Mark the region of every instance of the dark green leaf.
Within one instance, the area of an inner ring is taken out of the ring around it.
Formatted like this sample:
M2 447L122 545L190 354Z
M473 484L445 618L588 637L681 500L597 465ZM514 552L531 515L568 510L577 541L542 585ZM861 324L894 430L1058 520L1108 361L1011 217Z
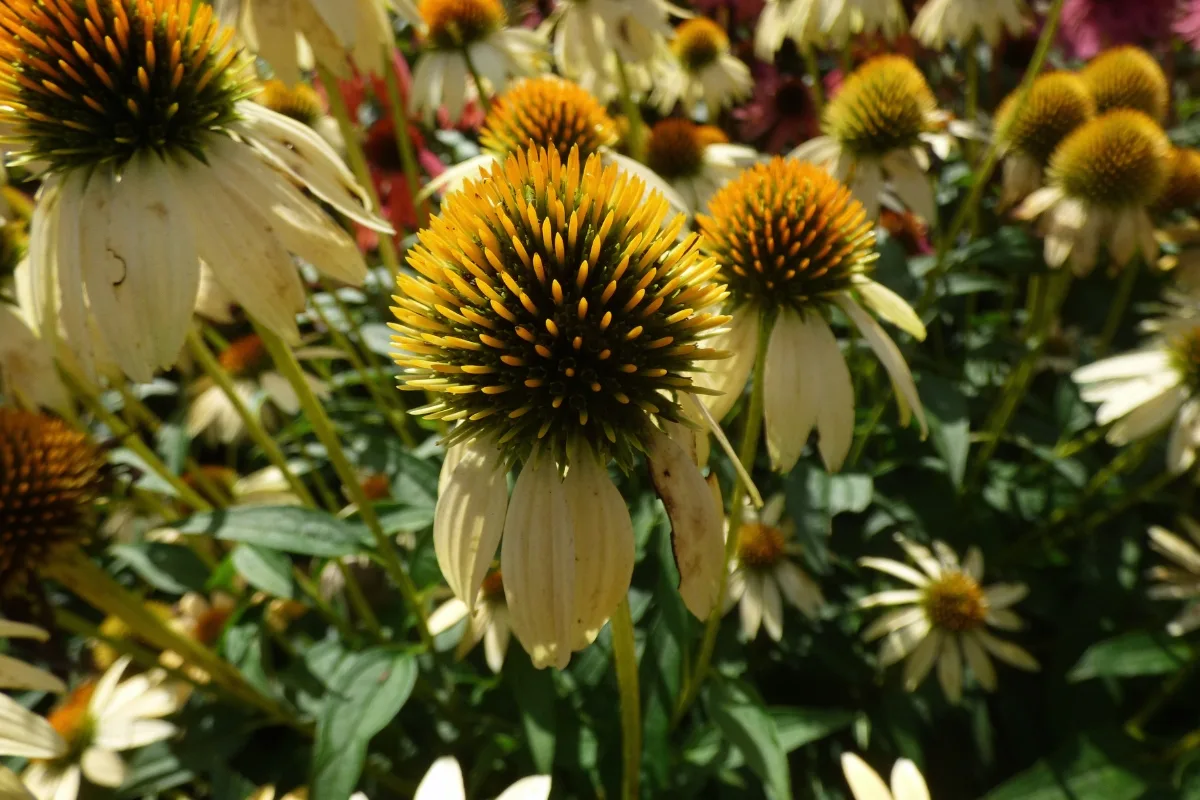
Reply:
M784 752L789 752L825 737L851 724L857 716L854 712L836 709L802 708L772 708L768 710L774 721L779 742Z
M1143 632L1134 632L1096 643L1086 650L1068 675L1069 680L1077 682L1096 677L1127 677L1173 673L1189 659L1191 649L1186 642L1162 634Z
M731 680L722 680L713 684L707 699L709 713L715 723L728 740L740 750L748 765L764 783L769 796L775 800L787 800L792 797L787 756L780 740L774 719L759 699L740 684Z
M556 712L557 696L552 672L548 670L536 670L522 648L514 647L509 652L506 663L505 676L515 695L530 752L537 772L543 774L551 774L553 766L556 742Z
M324 511L293 506L233 508L198 514L174 526L178 531L185 534L206 534L222 540L243 542L275 550L313 556L336 557L354 554L361 551L363 533L358 526L347 523Z
M238 572L254 587L275 597L288 598L293 597L292 563L287 555L279 551L244 543L236 546L231 554L231 560Z
M1094 737L1081 736L1064 747L1052 757L1041 760L987 795L984 800L1092 800L1131 800L1142 797L1147 788L1144 780L1122 762L1120 747L1107 742L1103 748Z
M117 560L137 573L139 577L158 590L175 595L181 595L189 591L203 591L208 577L208 570L196 555L186 547L156 542L141 542L143 543L114 545L110 551Z
M921 374L919 385L919 392L928 417L933 446L945 463L947 472L956 488L961 486L965 472L970 444L969 439L970 429L969 414L966 399L953 383L937 376Z

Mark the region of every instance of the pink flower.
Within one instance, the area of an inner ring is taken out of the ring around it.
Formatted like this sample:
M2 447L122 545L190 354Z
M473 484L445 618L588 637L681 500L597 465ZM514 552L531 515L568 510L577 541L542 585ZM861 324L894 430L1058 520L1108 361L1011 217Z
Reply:
M1173 28L1174 32L1194 49L1200 49L1200 0L1187 0L1181 9Z
M1169 38L1179 0L1065 0L1060 21L1059 40L1068 54L1076 58L1089 59L1107 47L1119 44L1132 44L1139 45L1163 41Z
M707 17L720 20L724 12L728 14L727 20L730 25L742 24L748 25L756 21L765 4L764 0L693 0L692 7L697 13Z
M748 141L763 139L762 149L771 153L783 152L816 135L818 131L818 121L809 91L802 78L783 74L773 67L763 66L756 77L755 94L750 102L732 113L739 124L742 138Z

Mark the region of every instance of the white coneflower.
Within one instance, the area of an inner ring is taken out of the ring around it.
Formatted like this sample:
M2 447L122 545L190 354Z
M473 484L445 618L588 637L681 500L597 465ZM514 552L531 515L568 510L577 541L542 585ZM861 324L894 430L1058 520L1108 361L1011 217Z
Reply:
M1146 51L1134 46L1122 46L1105 50L1090 61L1080 73L1081 78L1092 93L1100 113L1118 109L1130 109L1142 112L1161 124L1165 121L1170 103L1170 86L1168 78L1155 57Z
M56 370L51 346L39 336L24 310L0 301L0 393L14 399L18 405L25 405L32 408L43 407L64 413L71 405L71 399Z
M864 204L872 221L878 217L881 197L887 186L904 205L922 219L932 223L936 218L936 206L932 187L927 174L929 163L923 144L930 143L941 123L935 99L923 75L911 61L901 56L886 55L873 58L851 73L840 91L825 107L822 119L823 134L796 148L788 157L818 164L849 185L858 199Z
M662 113L668 113L680 102L689 114L694 104L703 103L710 117L715 117L724 109L751 95L753 91L753 80L748 66L731 52L729 39L724 29L714 21L701 16L683 21L676 29L670 46L675 60L662 62L667 68L657 72L654 96Z
M305 292L289 251L339 279L359 283L367 271L353 239L297 188L298 183L342 213L370 227L385 230L389 227L364 210L362 191L328 144L309 128L249 100L239 53L228 45L234 30L219 28L211 6L126 0L89 6L14 0L0 20L0 120L10 131L6 141L16 163L39 163L47 168L32 219L29 257L37 296L32 311L46 340L58 335L59 321L82 369L92 371L99 339L121 369L138 382L148 382L156 369L173 366L183 345L196 301L202 259L252 316L290 341L297 338L295 314L304 308Z
M130 659L126 657L116 662L99 680L78 685L44 721L34 715L23 720L39 752L28 754L35 759L22 774L22 780L37 800L73 800L78 794L82 779L103 787L116 788L126 780L126 766L118 752L142 747L172 737L176 732L175 726L161 719L176 712L181 702L171 686L164 684L160 675L146 673L121 681ZM49 730L37 723L48 723Z
M0 756L12 756L30 759L51 758L61 755L64 749L64 743L58 732L42 717L29 710L8 696L0 693ZM21 779L5 767L0 766L0 796L6 800L28 800L34 796ZM62 800L73 800L79 791L77 785L73 790L64 794Z
M254 96L255 101L272 110L308 126L318 133L340 155L345 155L346 145L340 127L336 120L326 112L322 99L313 87L303 82L289 85L280 80L274 79L263 82L259 91Z
M1119 446L1154 434L1170 426L1167 448L1167 469L1174 474L1180 474L1191 468L1200 449L1200 319L1194 303L1180 298L1176 313L1148 323L1145 327L1156 335L1142 349L1104 359L1075 370L1071 377L1080 387L1080 395L1085 401L1099 404L1095 422L1102 426L1112 424L1106 437L1110 443Z
M1172 636L1181 636L1200 627L1200 577L1200 524L1194 520L1184 517L1178 521L1191 542L1159 526L1151 526L1148 531L1151 542L1151 548L1174 563L1169 566L1154 566L1146 572L1148 576L1157 583L1146 592L1151 599L1187 600L1184 609L1165 627Z
M684 603L701 619L714 607L723 564L720 513L692 457L662 431L665 424L686 421L679 396L701 391L688 377L701 361L726 355L704 347L705 336L728 319L708 311L725 297L724 287L710 282L719 265L699 254L696 235L682 236L684 216L669 218L665 199L645 192L643 183L592 155L584 164L574 148L564 161L556 150L529 150L492 165L489 175L451 195L408 256L417 277L399 276L394 341L406 388L434 393L435 401L414 413L453 423L434 523L435 550L446 581L459 599L473 605L502 535L501 566L512 629L538 666L566 666L572 652L588 645L628 591L635 557L630 512L607 472L610 460L627 471L646 453L651 475L672 519ZM516 461L522 466L510 499L505 474Z
M544 34L552 34L552 49L556 68L561 74L583 85L599 97L608 99L621 92L619 70L623 68L627 73L663 57L672 29L668 16L685 13L664 0L561 0L540 28Z
M858 756L852 753L844 753L841 758L842 768L854 800L930 800L930 795L923 777L914 763L907 759L900 759L895 762L890 777L891 789L875 771Z
M512 633L502 577L500 570L493 570L487 574L482 583L479 596L473 608L458 598L451 598L432 612L429 619L429 628L432 635L437 636L466 620L465 628L456 649L456 657L462 659L482 640L486 663L493 673L498 673L502 670Z
M821 6L819 0L766 0L755 30L755 55L763 61L772 62L785 40L790 39L802 48L822 43L820 24Z
M739 608L742 637L746 640L755 639L761 626L772 640L780 641L782 637L784 600L810 619L817 618L825 601L818 585L794 560L800 552L792 541L791 523L781 523L786 500L782 494L769 499L759 516L747 503L739 530L725 533L737 537L735 554L727 584L725 611L729 611L736 604Z
M465 786L461 768L456 759L452 757L442 757L435 761L422 779L412 800L466 800ZM506 789L495 800L548 800L552 783L550 776L538 775L521 779Z
M669 118L657 122L651 129L647 140L646 163L652 173L666 181L683 202L683 210L692 213L701 211L716 191L741 173L743 169L761 160L761 156L751 147L730 143L724 133L715 126L699 125L683 118Z
M908 20L901 0L819 0L821 9L819 23L821 32L833 46L844 46L854 36L862 34L879 36L888 41L893 40L906 31Z
M419 6L424 47L413 75L410 102L412 112L432 122L439 108L445 107L452 122L460 118L468 100L479 92L472 72L485 82L485 90L491 93L501 92L512 78L537 72L543 57L544 39L535 31L507 26L507 13L501 0L420 0Z
M11 656L0 653L0 689L15 689L54 692L64 692L66 688L62 681L50 673ZM48 637L46 631L33 625L0 619L0 639L33 639L39 641L46 641Z
M1045 260L1050 267L1069 266L1077 275L1086 275L1095 267L1104 244L1115 266L1125 266L1139 254L1149 264L1155 261L1159 251L1149 210L1159 199L1169 179L1171 145L1165 133L1152 119L1139 111L1125 109L1108 112L1082 125L1062 140L1052 155L1047 172L1047 185L1029 196L1015 212L1022 219L1042 218Z
M740 396L755 359L757 334L764 314L775 318L767 347L764 378L764 422L766 442L773 466L785 472L793 468L815 428L822 460L831 471L840 468L849 451L854 433L854 394L849 370L827 318L835 306L848 316L883 363L893 383L904 425L914 409L924 433L925 418L911 373L895 343L860 303L919 339L925 338L924 326L907 302L868 276L876 257L874 228L863 207L844 186L815 165L778 158L753 166L714 195L707 215L697 215L704 250L721 264L732 295L732 324L713 344L734 354L732 360L696 377L698 382L723 394L704 399L717 420L726 414Z
M918 41L930 48L942 50L949 42L963 47L977 35L992 48L996 48L1004 36L1015 37L1022 31L1024 23L1023 17L1026 7L1024 0L931 0L923 5L913 21L912 33Z
M290 86L300 81L302 69L310 68L313 60L340 77L349 77L351 65L375 75L382 75L385 64L385 49L393 44L392 28L387 14L389 5L407 22L415 23L419 18L412 0L214 0L222 19L227 24L236 26L251 51L271 65L276 76Z
M858 560L862 566L875 569L912 584L912 588L886 591L864 597L858 603L859 608L895 607L867 627L862 637L869 642L884 636L880 657L881 668L905 659L904 680L906 691L914 691L936 665L939 683L949 702L958 703L962 693L964 663L969 666L980 687L989 692L997 687L992 657L1023 670L1038 671L1038 662L1022 647L994 636L987 628L1009 631L1019 630L1024 624L1010 608L1029 593L1025 584L1008 583L982 587L983 557L977 547L970 548L963 563L946 544L935 540L932 551L897 534L896 539L918 570L900 561L869 557Z

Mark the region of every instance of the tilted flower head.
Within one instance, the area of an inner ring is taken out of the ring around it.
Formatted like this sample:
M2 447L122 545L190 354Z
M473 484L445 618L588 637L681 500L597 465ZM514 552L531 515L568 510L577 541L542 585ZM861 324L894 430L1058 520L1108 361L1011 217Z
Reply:
M1170 99L1169 83L1162 68L1151 54L1137 47L1125 46L1106 50L1088 63L1080 74L1096 101L1098 112L1102 113L1116 109L1134 109L1144 113L1161 123L1166 117Z
M703 126L681 118L669 118L658 121L651 129L647 141L646 164L654 174L665 180L682 199L685 211L694 212L702 209L714 192L741 172L743 168L759 161L759 155L754 149L743 145L729 143L724 133L716 126Z
M465 786L461 768L457 761L452 757L446 756L435 761L422 779L412 800L466 800ZM537 775L520 779L504 791L496 800L548 800L551 788L551 777L546 775Z
M722 265L721 279L730 286L733 323L715 343L734 353L732 361L696 379L724 394L706 399L714 417L719 419L731 410L753 366L759 325L764 316L775 319L767 348L764 378L764 423L769 454L775 468L786 472L796 463L815 427L820 453L828 469L838 470L848 453L854 429L854 397L849 371L826 317L835 305L849 317L884 364L894 384L902 420L906 425L914 408L924 432L925 420L912 376L894 342L858 301L921 340L925 328L906 301L868 277L876 257L873 225L862 206L841 183L811 164L777 158L754 166L712 196L708 215L697 215L704 250Z
M486 84L486 90L493 93L502 91L513 77L537 73L543 58L544 42L541 35L531 30L507 27L508 17L502 0L418 0L424 46L413 76L410 109L431 123L440 107L445 107L452 122L461 117L468 99L475 96L478 90L472 76L472 68Z
M0 654L0 689L24 689L51 692L64 692L66 688L62 681L52 674L9 655ZM0 639L32 639L45 642L49 636L45 630L32 625L12 621L0 618Z
M455 651L456 658L463 658L482 640L486 663L493 673L501 673L511 636L511 627L501 570L493 570L484 577L476 604L472 608L457 597L452 598L434 610L429 619L429 628L432 635L437 636L465 620L466 625Z
M798 147L788 157L819 164L841 180L848 180L855 195L865 206L872 221L877 217L885 181L889 181L896 196L921 218L932 221L937 216L933 191L927 176L928 158L922 146L936 128L936 101L924 77L912 61L901 56L886 55L870 59L847 78L841 90L825 108L822 121L823 135Z
M352 65L371 74L382 75L385 63L385 49L392 45L392 30L387 11L390 5L406 22L416 23L418 15L412 0L214 0L222 19L227 24L236 26L251 51L270 64L276 76L289 85L300 82L302 69L311 67L305 60L305 49L311 51L311 59L340 77L349 76Z
M861 34L871 35L876 34L887 40L894 39L904 32L909 23L901 0L819 0L820 10L819 29L832 45L843 46L854 36Z
M1014 92L1003 101L996 115L995 126L999 140L1006 149L1003 176L1003 202L1006 206L1023 198L1043 185L1043 172L1054 151L1066 136L1096 115L1096 103L1085 83L1075 74L1064 72L1052 72L1040 76L1035 80L1023 105L1018 108L1019 92Z
M83 543L93 532L95 524L92 506L103 489L105 460L83 433L74 430L58 419L35 413L0 407L0 593L21 590L35 572L54 559L60 549Z
M868 642L885 636L879 659L882 668L906 658L904 680L906 691L914 691L936 665L939 682L947 699L956 704L961 699L964 661L981 687L988 692L996 688L996 675L991 656L1023 670L1038 671L1038 663L1025 649L991 635L989 627L1007 631L1019 630L1023 623L1010 608L1029 593L1025 584L1005 583L982 587L983 559L979 549L970 547L963 562L944 542L934 541L932 551L897 534L896 540L919 570L895 560L869 557L860 559L859 563L910 583L913 588L885 591L862 598L858 607L901 606L881 616L862 633Z
M271 110L295 120L315 130L339 153L345 153L345 144L338 123L326 113L322 99L313 87L303 82L289 85L280 80L274 79L263 83L259 92L253 99Z
M1138 111L1123 109L1102 114L1071 132L1054 151L1047 172L1047 186L1031 194L1017 210L1017 217L1033 219L1043 215L1045 260L1053 268L1068 263L1076 274L1087 274L1097 263L1101 245L1106 242L1114 265L1125 266L1138 254L1151 264L1159 251L1148 209L1156 202L1166 186L1169 175L1171 144L1155 120Z
M820 26L820 0L767 0L759 18L755 31L755 54L761 61L772 62L785 40L790 39L799 47L810 47L823 41Z
M1172 149L1169 165L1169 173L1166 185L1156 204L1157 209L1163 211L1190 210L1200 202L1200 150L1176 147Z
M1156 334L1142 349L1104 359L1075 370L1071 377L1080 387L1080 394L1085 401L1099 404L1096 414L1096 424L1103 426L1114 423L1107 433L1108 442L1119 446L1151 435L1170 426L1167 448L1167 469L1175 475L1191 469L1200 448L1200 309L1193 300L1179 298L1174 313L1148 323L1144 327Z
M899 759L894 765L890 778L891 786L890 790L879 775L858 756L852 753L843 753L841 760L844 774L853 796L854 800L930 800L929 792L922 775L914 763L907 759Z
M1022 31L1023 17L1026 7L1024 0L931 0L923 5L913 21L912 34L923 44L931 48L944 49L948 42L961 46L966 45L977 34L994 49L1005 35L1016 36Z
M708 311L725 297L724 287L711 282L719 266L699 254L696 235L681 237L685 217L668 218L667 202L594 154L583 164L574 148L564 162L558 150L529 149L492 166L485 178L450 196L408 257L417 276L400 275L395 344L406 388L434 393L436 400L414 413L453 423L434 526L435 545L442 570L457 597L473 604L503 532L501 566L513 630L538 665L566 665L572 651L587 646L628 590L634 555L630 514L606 471L610 458L626 471L646 452L652 476L672 518L685 602L702 618L714 606L722 562L719 514L695 464L661 429L667 423L687 423L683 404L702 391L689 376L703 360L725 356L704 346L707 334L729 319ZM517 460L523 464L510 502L503 473Z
M1179 524L1187 535L1187 540L1159 526L1149 527L1150 547L1174 564L1154 566L1147 571L1147 576L1157 583L1146 592L1151 599L1188 601L1183 610L1165 627L1172 636L1181 636L1200 627L1200 549L1200 523L1185 517L1180 519Z
M149 381L155 369L173 366L183 344L197 297L201 259L251 314L284 337L296 339L295 314L304 307L304 292L289 250L337 278L358 282L367 271L352 239L293 184L301 184L345 214L367 225L387 228L362 208L361 191L327 144L308 128L246 99L247 88L237 51L228 45L234 31L220 28L208 4L193 8L190 0L120 0L90 4L13 0L0 11L0 121L12 131L7 139L15 162L45 164L46 174L34 213L30 250L33 284L40 296L31 309L46 338L58 334L58 319L83 370L92 371L98 351L105 350L133 380Z
M667 39L672 31L668 16L679 11L666 0L560 0L541 28L544 33L554 32L552 46L555 65L561 74L580 83L607 100L620 92L620 68L642 67L663 57Z
M655 94L661 111L668 114L679 102L688 110L702 102L712 116L752 94L753 84L749 67L731 52L729 38L724 29L714 21L703 17L694 17L681 23L675 30L671 46L674 60L662 62L666 68L658 71L655 84Z

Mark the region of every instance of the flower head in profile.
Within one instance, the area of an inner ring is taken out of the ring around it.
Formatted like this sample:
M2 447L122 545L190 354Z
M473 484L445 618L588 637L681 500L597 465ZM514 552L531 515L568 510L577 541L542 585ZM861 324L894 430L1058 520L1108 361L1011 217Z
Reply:
M1159 600L1185 600L1186 604L1182 611L1166 626L1167 632L1173 636L1181 636L1200 627L1200 548L1200 522L1184 517L1179 520L1179 524L1188 538L1183 538L1160 526L1151 526L1148 531L1151 549L1169 560L1171 565L1157 565L1147 570L1147 576L1156 583L1147 590L1149 598Z
M1157 202L1157 211L1190 211L1200 202L1200 149L1174 147L1171 152L1166 185Z
M652 477L673 521L683 600L701 618L714 607L722 562L719 513L690 455L663 431L670 424L688 424L685 408L701 390L689 377L702 362L727 355L705 346L707 335L728 320L711 310L725 298L724 287L711 281L720 268L699 253L696 234L682 236L684 216L669 217L667 201L599 157L532 148L492 165L489 174L449 197L408 257L415 274L398 277L396 356L406 388L431 393L433 402L413 412L453 424L434 523L435 546L442 571L458 599L473 605L502 535L501 567L513 631L539 666L566 664L572 651L587 646L628 591L635 551L628 508L607 473L610 460L629 472L646 453ZM504 473L521 464L510 500Z
M885 668L905 658L904 679L906 691L914 691L936 666L938 680L948 701L958 703L962 695L964 665L969 666L977 682L985 691L993 691L997 683L992 657L1023 670L1038 671L1038 662L1022 647L994 636L987 628L1009 631L1020 630L1022 621L1010 608L1029 593L1024 584L1005 583L982 587L983 559L978 548L970 548L963 562L946 544L935 540L932 551L897 534L896 540L919 570L897 560L870 557L860 559L860 564L903 580L913 588L889 590L864 597L859 602L859 608L895 607L869 625L862 635L868 642L884 637L879 663Z
M891 790L879 775L860 757L852 753L844 753L841 758L842 768L854 800L929 800L930 796L923 777L914 763L907 759L900 759L894 764L890 778Z
M742 637L752 641L762 627L771 639L778 641L782 639L784 600L811 620L817 618L825 601L818 585L796 562L799 551L792 538L791 524L783 520L785 500L783 494L770 498L759 515L747 503L738 531L725 533L737 537L735 555L728 580L725 607L727 613L735 604L739 607Z
M295 314L304 307L304 290L289 253L296 254L335 277L359 283L366 271L353 240L298 188L299 184L352 219L387 228L363 209L361 191L327 144L309 128L246 99L248 88L238 51L229 46L234 30L218 26L211 6L163 0L129 0L87 5L14 0L0 22L0 119L10 131L7 141L14 162L43 165L46 172L34 213L29 259L37 296L31 309L45 338L58 335L59 321L80 368L90 373L102 351L135 381L148 382L156 369L174 365L185 338L198 292L201 260L210 266L220 283L260 322L286 338L296 339Z
M1130 109L1142 112L1161 124L1166 118L1170 100L1169 82L1162 68L1151 54L1137 47L1127 46L1105 51L1086 65L1079 75L1093 96L1099 113L1117 109Z
M1006 34L1011 37L1020 34L1024 25L1023 16L1026 9L1025 0L931 0L923 5L913 21L912 34L923 44L931 48L943 50L949 42L963 47L977 35L994 50Z
M887 187L907 207L925 220L932 221L937 217L932 187L926 174L929 163L923 145L934 133L938 124L936 101L924 77L913 62L901 56L886 55L873 58L854 71L845 81L840 91L825 108L822 121L824 134L796 148L788 157L818 164L839 179L848 182L855 195L865 206L870 220L878 216L881 196Z
M215 0L223 21L237 28L251 51L271 65L275 75L290 86L301 81L301 70L313 67L312 61L340 77L348 75L353 67L375 74L382 74L385 61L385 49L393 45L392 28L388 16L388 7L394 8L405 22L415 23L419 17L412 0Z
M1084 124L1065 137L1053 153L1047 171L1047 186L1031 194L1015 212L1023 220L1041 217L1045 238L1044 252L1047 264L1054 268L1067 264L1078 275L1088 274L1097 263L1101 246L1105 244L1115 266L1125 266L1139 253L1148 264L1157 258L1158 248L1148 210L1157 202L1169 179L1171 145L1166 135L1154 120L1139 111L1124 109L1108 112Z
M461 117L468 101L479 93L472 71L484 82L486 91L493 93L502 91L512 78L537 72L543 57L544 43L540 34L526 29L508 27L508 17L503 0L419 0L420 24L424 45L413 76L410 106L413 113L432 123L439 108L445 108L452 123Z
M1178 298L1172 313L1143 325L1154 335L1141 349L1103 359L1075 370L1072 375L1085 401L1099 404L1094 421L1101 426L1112 425L1105 436L1111 444L1121 446L1170 428L1167 444L1167 469L1173 474L1180 474L1191 468L1200 449L1200 310L1192 299Z
M812 0L820 6L819 26L822 34L832 46L843 46L857 35L876 35L886 40L893 40L906 31L908 20L901 0Z
M466 800L466 792L462 771L458 762L452 757L446 756L435 761L422 779L412 800ZM523 778L514 783L498 796L496 800L548 800L551 788L551 777L546 775L537 775Z
M511 636L511 629L501 570L496 569L487 573L481 585L479 596L473 608L455 596L434 610L429 619L429 627L432 635L437 636L453 628L465 620L465 626L455 652L457 658L464 658L478 643L483 642L486 663L493 673L501 673Z
M1009 95L1001 104L996 116L996 134L1005 148L1002 203L1007 206L1024 198L1043 185L1044 171L1052 155L1064 138L1096 115L1096 103L1084 81L1075 74L1064 72L1052 72L1040 76L1035 80L1023 105L1019 105L1019 91Z
M723 132L715 126L698 125L686 119L673 117L661 120L652 127L647 141L646 164L654 174L667 182L683 201L685 211L696 212L703 208L715 191L735 177L746 167L761 159L754 149L741 144L731 144Z
M764 377L764 415L766 443L774 468L786 472L794 466L815 428L822 460L831 471L839 468L849 452L854 428L854 394L848 367L827 319L835 307L848 316L880 358L892 379L904 424L914 408L924 430L924 416L912 376L897 346L861 304L920 339L924 337L924 325L904 300L869 277L876 256L874 227L863 207L843 185L815 165L779 158L754 166L712 196L707 214L697 215L704 250L722 266L721 279L729 284L733 321L716 345L733 353L733 359L696 380L723 393L705 400L717 420L733 407L753 367L760 324L774 320L767 346Z
M0 689L10 690L15 689L62 693L67 690L61 679L44 670L33 666L10 655L0 653ZM47 632L39 627L0 618L0 640L11 639L32 639L38 641L45 641L49 638Z
M753 84L749 67L731 52L729 37L723 28L712 20L702 17L693 17L682 22L675 30L670 49L675 59L661 62L667 67L659 72L655 84L655 95L661 111L668 113L680 102L687 110L702 103L712 117L752 94Z
M36 571L55 558L61 549L73 547L87 540L94 531L96 522L92 506L103 490L105 462L100 452L85 436L58 419L35 413L0 407L0 582L0 593L21 590Z
M1148 44L1168 40L1179 0L1139 0L1133 3L1122 0L1065 0L1060 17L1059 39L1069 56L1084 59L1091 58L1106 48L1124 44Z

